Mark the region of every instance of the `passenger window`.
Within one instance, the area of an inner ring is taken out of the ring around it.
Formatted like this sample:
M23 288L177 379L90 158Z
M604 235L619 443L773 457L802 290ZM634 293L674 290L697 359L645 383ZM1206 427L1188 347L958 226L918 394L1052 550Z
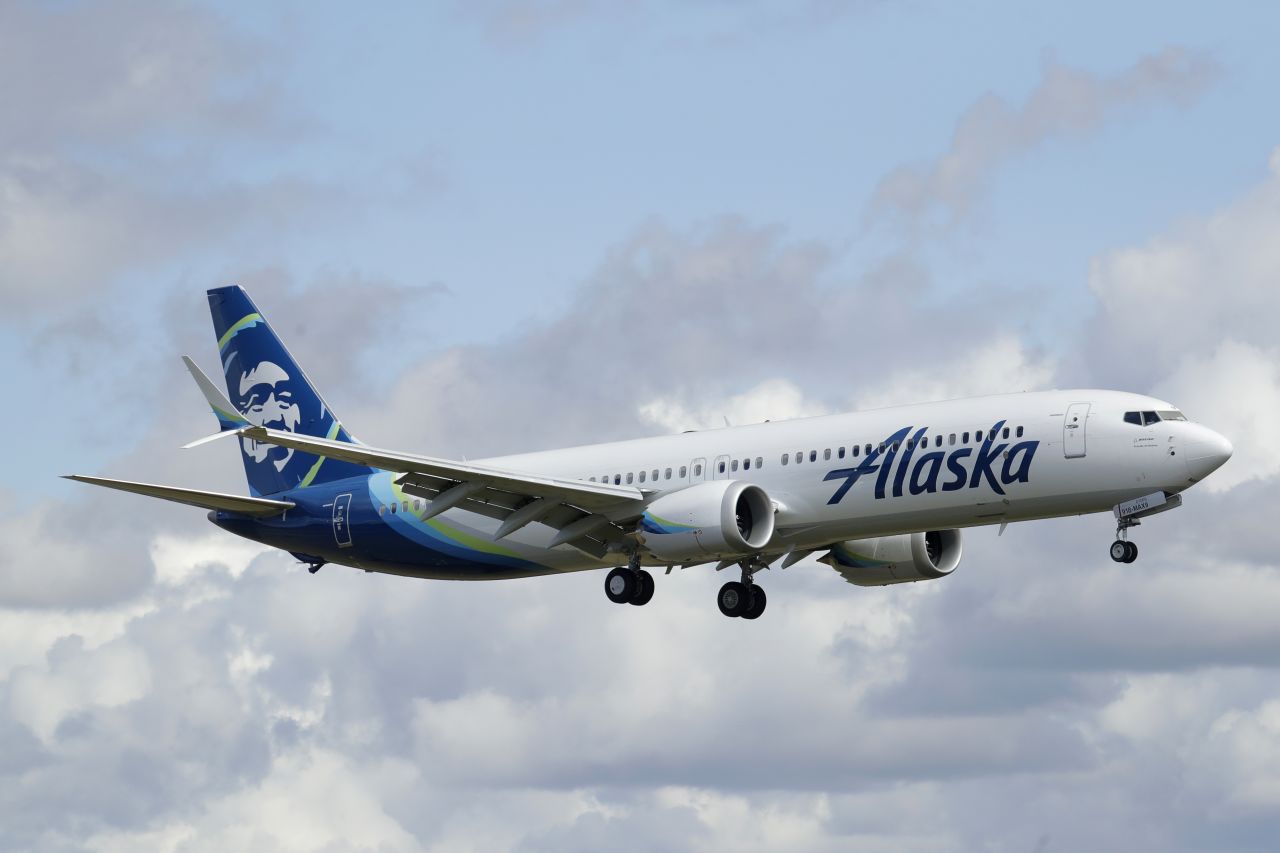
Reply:
M867 444L865 447L865 455L870 456L873 451L873 445Z
M413 509L416 514L420 509L421 503L419 500L415 499L413 503Z
M845 458L846 451L844 446L840 446L837 450L837 455L839 459Z
M783 453L781 457L781 464L785 466L789 464L790 454L788 453Z
M726 467L724 462L720 462L718 465L718 469L719 473L725 473Z
M592 483L596 482L596 477L593 476L589 478L589 482L593 482Z
M398 506L395 502L390 505L392 514L396 514L397 512L397 506Z
M948 442L950 446L955 446L957 437L956 434L953 433L949 435Z
M893 451L898 451L900 446L900 442L894 442L892 446Z
M644 483L646 479L646 471L641 471L638 478L640 483Z
M620 474L614 474L614 485L620 485L622 481L622 478Z
M744 470L750 470L751 466L751 460L748 458L743 461L743 466Z
M757 469L762 468L763 462L763 457L756 457L755 463Z
M695 476L701 476L703 472L703 467L701 464L697 464L694 469Z
M809 453L809 462L816 462L817 458L817 454L816 450L811 450Z
M823 459L828 462L831 458L831 450L828 448L824 450Z
M668 467L664 472L664 479L670 480L672 476L672 469Z
M656 482L659 478L659 469L653 469L651 473L651 480Z
M739 460L735 459L731 461L731 469L733 472L737 472L739 467ZM722 466L723 469L723 463Z
M410 508L410 504L408 500L403 501L403 511L408 512Z
M878 452L882 454L885 450L885 444L882 443L878 445Z
M1142 420L1141 413L1134 411L1124 413L1124 422L1131 424L1141 426L1143 425Z
M633 484L634 474L630 472L626 474L626 484Z
M860 455L860 446L856 445L852 449L852 456L856 458Z
M1024 434L1024 429L1021 425L1016 428L1016 438L1022 438Z
M681 466L679 470L679 476L682 480L687 477L687 466Z
M943 436L939 433L935 438L935 447L940 448L943 442Z
M970 435L967 431L963 433L962 443L969 444Z
M1002 433L1003 439L1009 439L1010 435L1010 430L1008 427L1004 427Z
M386 511L386 506L384 505L380 505L379 507L379 511L378 513L380 517L384 515Z

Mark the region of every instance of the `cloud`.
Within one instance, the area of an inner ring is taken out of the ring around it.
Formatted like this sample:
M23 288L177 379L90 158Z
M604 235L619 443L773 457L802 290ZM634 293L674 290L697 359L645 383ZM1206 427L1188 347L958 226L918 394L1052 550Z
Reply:
M1105 77L1049 60L1045 62L1039 82L1023 103L1015 105L994 94L984 95L959 117L948 149L933 162L896 168L882 179L874 191L868 214L901 216L911 226L931 224L954 225L968 216L1002 165L1057 137L1075 137L1094 132L1106 122L1152 104L1169 103L1184 107L1193 102L1221 74L1218 63L1205 54L1183 47L1170 47L1143 57L1121 73Z
M1193 418L1230 437L1235 449L1232 460L1204 484L1212 492L1226 491L1252 479L1266 480L1280 474L1280 449L1275 440L1280 417L1280 347L1265 348L1228 339L1208 354L1185 354L1172 373L1154 387L1154 393L1175 402Z
M1257 186L1208 215L1191 219L1143 244L1109 251L1096 258L1090 266L1089 285L1099 304L1087 352L1096 372L1139 387L1155 384L1176 370L1189 370L1189 360L1207 358L1229 338L1233 345L1219 357L1240 356L1239 344L1271 351L1275 345L1274 313L1280 309L1280 246L1273 237L1280 227L1280 170L1273 168ZM1229 374L1220 374L1221 381L1235 381Z

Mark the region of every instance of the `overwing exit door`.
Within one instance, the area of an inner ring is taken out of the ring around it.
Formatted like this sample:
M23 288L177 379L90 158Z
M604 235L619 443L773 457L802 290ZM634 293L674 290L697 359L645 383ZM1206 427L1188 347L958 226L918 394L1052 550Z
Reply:
M1078 458L1086 456L1086 425L1091 403L1073 403L1068 408L1064 417L1064 433L1063 438L1064 454L1066 458Z

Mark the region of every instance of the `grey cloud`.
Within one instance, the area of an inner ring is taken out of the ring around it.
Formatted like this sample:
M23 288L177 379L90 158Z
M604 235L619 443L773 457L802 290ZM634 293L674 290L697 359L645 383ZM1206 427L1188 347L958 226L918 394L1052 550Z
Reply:
M6 3L0 10L0 77L9 82L0 93L0 152L42 152L91 140L108 145L160 129L212 130L235 126L267 127L279 121L269 80L259 72L273 55L226 25L218 16L196 5L159 6L135 0L106 6L87 4Z
M1169 102L1182 107L1193 102L1220 74L1219 64L1206 54L1182 47L1171 47L1144 57L1120 74L1104 77L1050 60L1045 63L1040 82L1021 105L1014 105L994 94L986 94L960 115L947 151L931 163L899 167L881 180L869 206L868 217L886 215L901 216L909 225L956 224L968 215L1002 164L1056 137L1086 135L1118 115L1153 104Z
M782 231L726 217L683 234L655 222L641 228L610 253L580 289L565 315L498 346L455 348L422 361L404 373L385 404L361 413L354 426L371 443L411 447L430 453L486 455L639 435L652 428L638 417L638 407L656 395L696 408L780 376L798 377L819 402L841 408L861 388L876 387L898 366L951 361L969 350L964 335L991 338L1007 335L1006 317L1015 312L1031 318L1039 309L1030 298L993 290L980 297L959 299L937 292L927 272L907 256L891 256L859 278L837 277L832 268L832 250L824 245L788 240ZM545 412L513 434L501 419L512 413ZM911 317L911 346L905 348L900 318Z

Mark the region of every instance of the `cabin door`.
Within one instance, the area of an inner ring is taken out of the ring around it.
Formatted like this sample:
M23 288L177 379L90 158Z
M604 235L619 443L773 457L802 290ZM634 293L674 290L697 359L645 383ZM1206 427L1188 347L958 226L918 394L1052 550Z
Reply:
M1066 458L1078 458L1086 456L1086 427L1090 403L1073 403L1068 408L1064 417L1064 433L1063 438L1064 454Z

